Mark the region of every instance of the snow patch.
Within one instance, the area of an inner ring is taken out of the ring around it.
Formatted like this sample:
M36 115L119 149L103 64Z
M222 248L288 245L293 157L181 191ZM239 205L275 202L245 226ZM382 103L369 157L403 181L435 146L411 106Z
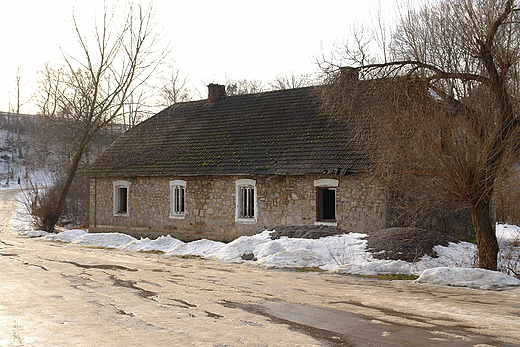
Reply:
M215 255L215 258L222 261L235 262L241 262L242 260L241 256L244 254L254 253L256 257L256 248L262 245L271 241L269 234L270 234L270 231L263 231L262 233L251 236L242 236L223 246L221 250Z
M72 243L77 241L82 237L87 234L88 234L86 231L78 229L71 229L73 230L68 230L61 232L57 234L51 234L45 237L48 239L55 241L68 242Z
M483 269L473 268L469 269L465 268L438 267L424 270L420 276L415 282L420 283L456 286L484 289L494 289L506 286L520 286L520 280L500 272L492 271Z
M281 251L266 257L258 261L259 265L266 268L319 268L325 264L323 257L318 253L314 251L306 249L297 249L295 250Z
M271 231L267 230L252 236L243 236L227 244L206 239L185 243L169 236L161 236L155 240L145 239L138 240L126 234L112 233L90 233L77 229L64 231L57 234L48 234L42 231L31 230L27 212L21 208L11 222L11 228L18 228L19 233L32 237L42 237L49 240L74 243L87 246L124 249L131 251L162 251L168 256L184 256L189 255L229 262L245 262L242 258L243 254L253 254L255 261L246 261L266 268L291 268L316 267L333 273L366 275L389 274L393 273L419 275L418 283L464 286L473 288L492 289L520 285L520 280L502 273L478 269L474 269L476 258L476 245L467 242L451 243L447 246L436 246L434 249L438 257L434 258L426 256L416 262L412 262L374 259L371 253L366 252L366 234L354 233L331 236L318 239L306 239L282 237L273 241L270 237ZM500 246L499 266L502 271L511 274L520 273L520 227L509 225L496 225L496 231Z
M173 248L173 249L166 253L167 256L199 256L203 258L214 258L216 255L225 245L224 243L205 239L201 239L193 242L180 244Z
M169 234L165 236L161 236L154 240L150 240L149 238L142 239L130 242L124 249L132 251L160 251L165 253L170 251L177 246L184 243L181 241L171 237Z

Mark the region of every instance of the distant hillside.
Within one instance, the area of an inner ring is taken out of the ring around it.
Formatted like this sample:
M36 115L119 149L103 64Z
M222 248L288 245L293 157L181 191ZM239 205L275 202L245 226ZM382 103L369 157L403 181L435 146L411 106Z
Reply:
M57 176L64 171L70 158L71 149L74 145L76 136L66 122L55 123L42 116L0 112L0 187L10 186L26 182L30 179L34 181L38 177L42 177ZM87 165L103 151L120 135L124 132L125 127L118 124L109 127L96 136L92 144L88 149L83 161L82 166Z

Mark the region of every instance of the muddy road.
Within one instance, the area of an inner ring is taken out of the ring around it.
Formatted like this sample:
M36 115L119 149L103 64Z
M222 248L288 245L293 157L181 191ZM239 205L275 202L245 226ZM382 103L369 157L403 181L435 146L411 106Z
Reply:
M9 215L14 209L14 193L0 192L0 346L255 346L520 346L520 289L492 291L421 285L408 282L390 282L321 273L264 270L247 264L230 264L198 259L170 258L156 254L92 248L19 236L9 230Z

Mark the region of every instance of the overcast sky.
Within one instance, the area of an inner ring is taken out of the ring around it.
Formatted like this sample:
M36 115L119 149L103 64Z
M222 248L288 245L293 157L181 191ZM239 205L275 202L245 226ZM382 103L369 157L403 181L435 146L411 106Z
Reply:
M307 73L317 71L316 62L322 51L329 52L334 41L344 40L352 24L368 21L380 2L388 15L392 14L396 0L267 0L261 1L231 0L151 0L156 9L156 18L166 39L172 43L172 60L189 79L195 89L204 92L205 85L212 82L224 83L226 79L259 79L268 82L278 75L291 73ZM17 0L3 2L1 6L3 16L0 25L3 41L0 69L2 79L0 85L0 111L15 110L16 98L16 86L14 80L16 70L20 65L23 73L21 95L22 101L26 101L35 91L36 72L42 69L45 62L59 63L59 45L66 49L74 44L71 21L72 9L86 21L92 10L101 11L103 0ZM21 107L21 113L33 113L38 111L29 103ZM105 0L109 4L117 0ZM119 1L120 6L124 6L124 1Z

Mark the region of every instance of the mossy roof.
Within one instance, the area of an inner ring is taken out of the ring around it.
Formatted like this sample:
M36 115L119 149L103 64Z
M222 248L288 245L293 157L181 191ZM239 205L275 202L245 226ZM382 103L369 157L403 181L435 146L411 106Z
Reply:
M315 86L254 94L230 96L211 102L204 100L175 104L129 130L117 140L88 169L90 176L161 176L184 175L243 175L266 174L346 173L366 170L368 162L355 145L346 123L334 123L320 108L319 97Z

